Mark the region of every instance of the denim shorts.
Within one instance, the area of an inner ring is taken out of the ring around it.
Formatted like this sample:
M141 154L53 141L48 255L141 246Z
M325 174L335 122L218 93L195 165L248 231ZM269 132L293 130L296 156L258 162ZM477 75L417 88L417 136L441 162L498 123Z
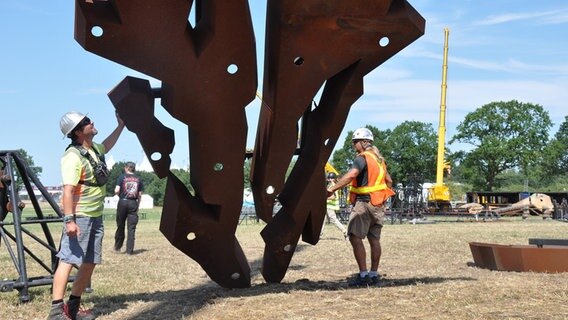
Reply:
M78 265L82 263L89 263L100 264L102 259L102 242L104 234L104 229L102 216L97 217L77 216L76 219L76 223L80 229L80 235L77 237L69 237L65 231L65 225L64 227L60 245L60 250L57 255L61 261L71 264Z

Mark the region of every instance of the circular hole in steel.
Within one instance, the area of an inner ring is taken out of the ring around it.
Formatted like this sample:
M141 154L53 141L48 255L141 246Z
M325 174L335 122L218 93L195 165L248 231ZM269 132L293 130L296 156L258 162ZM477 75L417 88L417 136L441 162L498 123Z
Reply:
M160 160L162 156L161 157L161 153L157 152L153 152L155 153L152 153L150 157L152 159L150 160L156 161Z
M238 71L238 66L235 64L230 64L227 68L227 72L230 74L236 74Z
M390 40L389 38L385 36L385 37L380 38L378 42L379 46L384 47L385 47L389 44Z
M102 27L98 26L93 26L91 29L91 34L95 37L101 37L103 35L104 31Z
M238 273L234 273L231 275L231 279L236 280L240 278L240 274Z
M213 169L218 172L223 170L223 168L224 168L222 163L215 163Z
M196 239L196 234L193 232L191 232L187 234L187 239L191 241L195 239Z
M294 59L294 64L298 66L302 65L304 62L304 58L299 56Z
M292 247L290 244L286 244L288 245L285 245L283 249L284 249L285 252L290 252Z
M273 186L268 186L266 189L266 193L268 194L272 194L276 191L275 190Z

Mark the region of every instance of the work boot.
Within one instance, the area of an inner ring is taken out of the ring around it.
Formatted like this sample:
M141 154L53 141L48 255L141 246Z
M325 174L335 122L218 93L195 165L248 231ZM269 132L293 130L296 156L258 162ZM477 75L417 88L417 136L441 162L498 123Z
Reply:
M66 315L65 310L64 304L65 303L61 302L56 304L52 304L49 315L48 314L47 320L70 320L70 318Z
M380 286L380 277L378 276L371 276L370 279L370 281L369 285L372 286Z
M72 320L93 320L96 318L92 313L90 309L85 309L87 308L82 307L80 299L75 299L73 300L69 300L67 304L65 306L65 312L68 317Z
M353 280L348 283L348 286L351 287L367 287L370 283L371 280L369 276L362 277L358 274Z

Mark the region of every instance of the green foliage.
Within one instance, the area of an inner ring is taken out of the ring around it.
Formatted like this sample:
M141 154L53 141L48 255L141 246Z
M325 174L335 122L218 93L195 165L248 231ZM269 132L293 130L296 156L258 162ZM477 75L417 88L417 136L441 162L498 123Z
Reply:
M445 184L448 186L450 192L451 200L454 201L466 201L466 193L474 190L470 184L455 183L450 181Z
M555 136L545 147L543 151L544 155L541 164L544 179L550 179L550 177L556 177L557 175L568 174L568 116L566 116L563 123L560 126L558 131Z
M36 166L32 158L24 149L19 149L15 151L17 151L20 155L22 159L26 164L33 174L39 179L43 170L42 167ZM13 167L15 178L15 182L16 190L20 190L24 185L22 179L18 175L18 170L16 165L12 160L11 165L12 169ZM4 174L9 175L9 172L7 172L7 167L4 168L0 167L0 169L4 169ZM0 165L4 165L4 163L0 163ZM7 159L2 159L5 160Z
M548 137L548 132L552 125L549 115L540 105L528 103L521 103L515 100L505 102L495 102L485 105L466 115L465 119L457 127L457 133L448 143L459 142L473 145L474 149L464 154L462 165L463 169L463 176L471 182L475 187L489 191L498 186L497 176L507 170L518 168L523 175L528 176L530 170L540 162Z
M382 131L371 125L365 126L372 131L374 136L374 145L378 147L387 162L389 172L395 183L400 182L404 183L411 178L415 178L420 175L424 179L431 180L435 178L437 146L437 136L433 129L433 125L415 121L405 121L394 129ZM356 153L351 141L353 131L349 131L345 140L342 148L336 151L333 156L332 165L341 172L344 173L349 170Z
M408 180L429 181L435 180L436 172L437 142L437 136L431 124L424 123L416 121L406 121L395 127L389 136L386 141L389 153L388 156L384 154L385 158L387 158L388 170L394 182L401 182L405 185Z
M352 144L352 139L353 131L348 131L347 135L342 148L335 151L332 158L331 163L340 173L344 173L349 170L356 155L356 152ZM389 158L391 147L388 145L387 140L391 133L389 129L382 131L371 125L364 126L369 129L373 133L374 139L374 144L381 152L389 165Z

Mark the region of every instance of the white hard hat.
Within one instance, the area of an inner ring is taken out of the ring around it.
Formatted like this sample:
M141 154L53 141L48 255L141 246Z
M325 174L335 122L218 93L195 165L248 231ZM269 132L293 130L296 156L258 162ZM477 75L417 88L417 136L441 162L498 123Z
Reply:
M60 129L62 133L66 136L73 131L73 129L87 116L83 114L78 112L67 112L67 113L63 115L60 121Z
M365 128L359 128L354 131L352 138L352 140L373 140L373 135L371 131L369 129Z

